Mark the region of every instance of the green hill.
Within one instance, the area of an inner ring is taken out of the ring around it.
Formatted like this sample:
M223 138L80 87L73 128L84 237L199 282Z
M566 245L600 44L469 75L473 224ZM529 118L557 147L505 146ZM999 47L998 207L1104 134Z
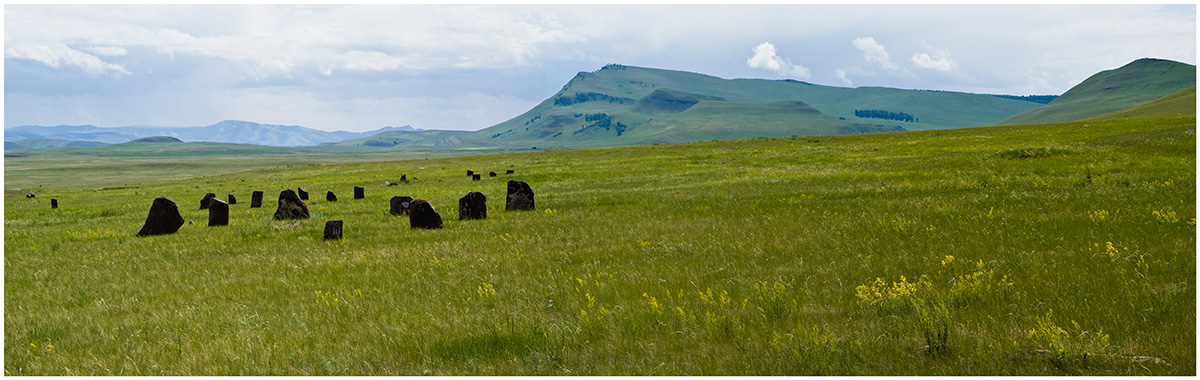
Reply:
M15 141L6 141L4 148L6 151L11 150L32 150L62 148L82 148L102 146L106 145L106 143L94 141L83 141L60 139L51 139L31 138L29 139L23 139Z
M988 125L1007 116L1039 107L1037 103L988 95L869 87L843 88L818 85L791 80L725 79L695 73L608 64L599 71L579 73L555 95L514 119L462 137L465 144L498 147L593 147L765 137L955 128ZM855 110L881 110L915 116L909 121L855 117Z
M1145 58L1137 60L1117 69L1103 71L1092 76L1046 105L1036 109L1011 116L1000 121L999 125L1046 123L1076 121L1117 111L1163 97L1196 85L1196 66L1167 60Z
M1123 118L1158 116L1187 115L1196 115L1196 85L1188 88L1167 96L1135 106L1118 111L1094 117L1087 120L1105 120Z
M384 132L362 138L344 141L332 144L332 146L347 147L357 146L362 147L403 147L407 149L436 148L443 149L466 148L463 144L461 137L472 132L464 131L432 130L425 131L396 131Z

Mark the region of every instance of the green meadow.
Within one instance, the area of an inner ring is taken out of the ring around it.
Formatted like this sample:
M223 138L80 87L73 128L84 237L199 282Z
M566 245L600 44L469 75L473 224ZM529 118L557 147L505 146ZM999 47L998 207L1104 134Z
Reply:
M1188 115L1064 123L855 135L797 137L358 162L348 155L325 161L300 154L289 168L283 158L233 157L216 170L213 156L172 157L172 164L196 170L179 173L128 157L73 158L93 165L40 179L47 162L6 158L4 214L4 373L8 375L1196 375L1196 118ZM410 230L407 219L388 214L388 200L398 194L427 199L443 214L445 229ZM174 199L188 223L173 235L135 237L155 196ZM280 190L306 188L311 220L272 219ZM198 201L208 192L236 195L229 226L210 227ZM536 211L504 212L506 180L527 181L536 193ZM488 219L457 221L457 200L471 190L488 196ZM104 170L133 162L162 174L107 178ZM344 220L344 240L322 241L326 220ZM265 191L264 208L248 207L254 190ZM473 182L466 170L500 173ZM366 187L366 200L351 200L353 186ZM338 202L325 202L325 191L336 192ZM390 187L404 173L410 181Z

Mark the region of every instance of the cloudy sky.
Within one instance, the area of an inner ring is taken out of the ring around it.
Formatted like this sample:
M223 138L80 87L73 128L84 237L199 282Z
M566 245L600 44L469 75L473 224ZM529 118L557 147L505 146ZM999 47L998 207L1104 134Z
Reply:
M464 5L260 6L216 5L4 5L4 125L203 126L230 119L332 130L362 131L403 124L425 129L478 130L512 118L554 94L578 71L593 71L609 63L699 72L724 78L790 78L836 87L880 86L1000 94L1060 94L1098 71L1116 68L1144 56L1196 64L1196 7L1187 5L747 5L539 5L483 6Z

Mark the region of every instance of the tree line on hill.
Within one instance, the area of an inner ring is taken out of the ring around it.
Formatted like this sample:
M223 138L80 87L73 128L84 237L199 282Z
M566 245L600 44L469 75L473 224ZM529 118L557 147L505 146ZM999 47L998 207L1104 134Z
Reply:
M861 118L870 118L892 120L910 122L916 122L919 120L912 115L904 112L895 112L891 111L870 109L864 110L855 109L854 112L855 116Z

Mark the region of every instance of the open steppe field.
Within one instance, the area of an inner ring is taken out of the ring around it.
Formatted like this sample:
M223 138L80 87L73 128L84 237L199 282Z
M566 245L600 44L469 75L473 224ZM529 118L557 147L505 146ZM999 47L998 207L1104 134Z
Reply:
M1183 116L863 135L759 139L378 162L296 166L96 188L52 187L5 191L4 207L4 372L8 375L1145 375L1196 375L1195 115ZM428 199L446 219L443 230L410 230L407 219L388 214L388 200L399 194ZM135 237L155 196L173 199L190 223L171 235ZM310 191L311 220L273 220L278 192L298 186ZM228 226L210 227L198 201L208 192L237 195ZM527 181L536 193L536 211L504 212L507 180ZM471 190L488 196L487 220L457 221L457 200ZM322 241L325 220L345 220L343 241ZM263 208L248 207L254 190L267 193ZM353 186L366 187L366 199L351 199ZM466 176L467 169L486 173L480 182ZM338 202L325 202L325 191L335 191ZM403 173L410 181L389 188Z

